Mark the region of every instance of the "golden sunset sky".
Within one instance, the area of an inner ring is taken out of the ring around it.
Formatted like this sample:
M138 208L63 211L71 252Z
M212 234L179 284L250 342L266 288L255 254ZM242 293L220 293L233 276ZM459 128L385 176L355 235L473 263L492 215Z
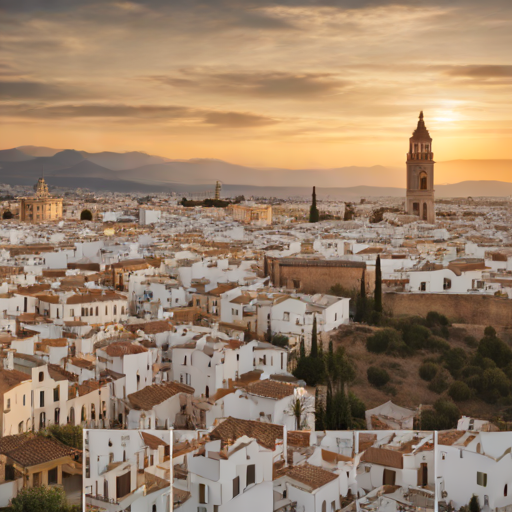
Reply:
M154 0L146 2L75 0L14 1L0 0L0 149L32 144L90 151L140 151L176 159L215 158L250 166L298 168L329 168L356 165L403 166L409 138L423 109L437 162L458 159L510 159L512 150L512 4L510 0L367 1L363 0L316 1L220 0Z

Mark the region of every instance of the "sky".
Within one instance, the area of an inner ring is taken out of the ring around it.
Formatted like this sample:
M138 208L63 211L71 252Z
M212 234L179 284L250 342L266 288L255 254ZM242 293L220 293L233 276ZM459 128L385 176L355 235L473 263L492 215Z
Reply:
M509 159L512 144L512 1L508 0L431 0L427 1L347 0L151 0L143 2L100 0L0 0L0 147L4 149L28 144L91 151L141 151L174 159L213 158L250 166L297 168L333 168L347 166L404 165L409 139L422 109L432 138L436 161L463 159Z

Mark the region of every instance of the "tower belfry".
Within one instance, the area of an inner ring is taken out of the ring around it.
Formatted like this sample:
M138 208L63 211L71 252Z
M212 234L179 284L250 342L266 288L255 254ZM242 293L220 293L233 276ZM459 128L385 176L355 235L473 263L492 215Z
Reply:
M424 220L431 224L435 223L434 180L434 164L432 148L432 139L425 125L423 112L421 110L417 127L409 141L409 151L407 155L407 186L405 210L407 214L419 216L421 220Z

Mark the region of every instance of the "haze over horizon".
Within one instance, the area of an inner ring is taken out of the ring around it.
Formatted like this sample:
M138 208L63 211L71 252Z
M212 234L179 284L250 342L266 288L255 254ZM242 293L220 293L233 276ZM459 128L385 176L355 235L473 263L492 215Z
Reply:
M175 160L210 158L257 168L318 169L379 165L404 169L408 139L415 128L419 111L424 110L426 124L433 138L435 161L508 159L512 140L512 63L511 2L499 0L484 4L475 0L423 1L317 1L215 1L169 2L79 1L23 2L23 10L17 4L0 0L0 116L0 138L3 149L26 145L73 148L91 152L137 150ZM503 173L485 172L471 165L465 179L503 180ZM447 183L441 169L436 173L436 183Z

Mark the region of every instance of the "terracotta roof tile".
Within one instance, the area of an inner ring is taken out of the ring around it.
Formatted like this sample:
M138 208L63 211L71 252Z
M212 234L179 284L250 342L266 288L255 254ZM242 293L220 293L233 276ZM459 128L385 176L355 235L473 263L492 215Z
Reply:
M160 446L166 446L170 445L158 437L148 433L148 432L141 431L140 433L146 446L147 446L151 449L155 450L156 449Z
M214 440L220 439L223 443L230 441L234 441L243 436L254 438L260 445L270 449L274 449L278 439L284 439L283 426L255 421L249 420L244 420L230 417L225 420L210 433L210 438Z
M312 490L315 490L337 479L338 475L314 465L306 464L294 467L286 473L287 477L305 485Z
M279 400L292 395L297 386L296 385L268 380L263 380L248 385L246 389L248 393L255 395Z
M374 448L372 447L367 449L364 453L361 458L361 462L366 462L375 464L383 466L391 467L399 469L403 469L403 453L395 451L381 448Z
M73 456L78 450L64 445L55 440L39 435L31 435L27 436L22 434L19 436L8 436L11 437L24 437L26 442L22 442L7 451L1 451L7 456L22 466L27 467L38 465L68 456ZM10 441L14 445L16 441Z
M114 357L120 357L126 355L138 354L140 353L147 352L147 349L140 345L125 341L120 341L112 343L104 348L103 349L109 356Z
M128 399L134 408L140 410L150 410L155 406L163 402L169 398L180 393L194 394L194 388L184 384L176 382L170 382L163 384L156 384L144 387L144 388L134 393L128 395Z
M134 333L140 330L147 334L153 334L166 332L175 330L172 323L166 320L159 320L157 321L153 321L142 323L127 324L125 327L128 330Z

